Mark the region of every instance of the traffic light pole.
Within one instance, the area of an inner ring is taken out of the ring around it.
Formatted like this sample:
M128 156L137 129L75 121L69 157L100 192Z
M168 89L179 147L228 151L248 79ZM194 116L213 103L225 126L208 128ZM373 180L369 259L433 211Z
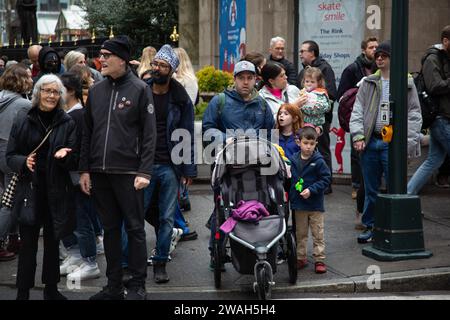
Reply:
M407 143L408 129L408 38L409 0L392 0L392 46L390 79L391 105L391 121L394 133L389 149L389 171L388 194L378 196L375 208L375 220L373 246L363 249L363 255L381 261L395 261L428 258L432 256L431 252L425 250L424 245L423 229L420 198L416 196L407 196L407 165L408 147Z

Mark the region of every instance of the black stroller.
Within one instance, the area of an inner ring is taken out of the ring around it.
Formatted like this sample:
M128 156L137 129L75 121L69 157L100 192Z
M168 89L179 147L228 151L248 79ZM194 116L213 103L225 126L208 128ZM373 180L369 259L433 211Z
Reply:
M250 275L254 274L256 280L253 285L254 291L258 294L258 298L262 300L271 299L271 290L274 285L273 276L277 270L277 255L281 244L283 257L287 260L289 272L289 282L294 285L297 280L297 259L295 238L292 230L287 228L289 216L289 206L286 200L284 186L287 176L285 164L278 151L268 140L247 138L235 138L233 142L227 145L217 156L212 178L212 186L214 191L216 232L212 244L212 258L214 270L215 287L219 289L221 285L221 274L224 263L231 262L227 252L231 248L231 261L235 269L241 274ZM257 223L251 222L239 221L233 231L227 235L219 231L220 227L230 215L232 211L241 200L256 200L263 204L271 215L264 218Z

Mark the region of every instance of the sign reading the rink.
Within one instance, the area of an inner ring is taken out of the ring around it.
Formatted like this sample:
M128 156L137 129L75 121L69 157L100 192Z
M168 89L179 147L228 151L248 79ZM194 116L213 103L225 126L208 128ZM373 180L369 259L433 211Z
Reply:
M304 41L312 40L318 43L321 57L325 59L332 67L335 73L337 85L338 87L343 70L350 64L354 62L361 53L361 42L364 37L364 33L366 26L366 12L365 1L357 0L339 0L333 1L313 0L299 1L299 40L300 46ZM349 134L340 135L337 128L330 134L331 142L331 147L333 162L333 171L336 172L340 166L337 161L342 155L343 165L343 173L350 173L350 149L351 143ZM339 128L337 113L338 107L337 101L334 106L334 110L333 123L331 127ZM299 70L302 70L301 64ZM339 156L334 154L339 153Z

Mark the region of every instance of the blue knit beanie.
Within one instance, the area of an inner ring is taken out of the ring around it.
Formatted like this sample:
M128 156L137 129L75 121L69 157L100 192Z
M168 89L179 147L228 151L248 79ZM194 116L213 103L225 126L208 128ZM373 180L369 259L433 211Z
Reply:
M156 55L155 58L156 59L165 61L171 65L172 71L176 71L180 63L179 59L177 55L170 45L166 44L159 51Z

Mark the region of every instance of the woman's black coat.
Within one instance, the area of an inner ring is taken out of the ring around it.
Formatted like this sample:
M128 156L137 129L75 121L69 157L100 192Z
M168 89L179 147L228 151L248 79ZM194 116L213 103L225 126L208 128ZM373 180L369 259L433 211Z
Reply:
M48 139L49 146L46 163L46 173L48 198L48 202L54 227L55 238L60 239L70 234L76 226L75 211L74 187L69 174L70 171L76 171L79 158L79 147L77 143L76 125L72 118L59 108L54 117L53 122L50 127L54 129ZM30 110L18 115L12 128L8 144L6 156L7 163L12 171L20 174L20 179L27 179L38 185L36 171L32 174L26 166L26 157L40 144L46 133L38 118L38 111L36 107ZM54 157L55 153L62 148L70 148L73 150L65 159L59 160Z

